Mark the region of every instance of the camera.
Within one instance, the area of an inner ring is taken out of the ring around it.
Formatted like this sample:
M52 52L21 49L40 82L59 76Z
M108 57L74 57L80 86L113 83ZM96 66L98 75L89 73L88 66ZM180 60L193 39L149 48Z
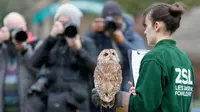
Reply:
M23 31L20 29L14 28L16 29L10 29L9 32L10 30L10 35L11 39L15 39L17 42L21 43L26 41L28 37L27 33L24 31Z
M46 83L47 83L47 78L43 78L43 77L39 79L38 80L38 81L30 87L30 89L26 92L30 95L34 93L42 93L44 91Z
M37 81L28 89L27 93L30 95L35 93L39 93L39 94L45 91L48 84L48 76L49 76L51 72L45 67L41 68L41 69L37 74Z
M111 32L113 32L117 30L118 28L119 30L119 24L118 23L113 17L109 16L105 18L104 23L105 27L104 25L104 31Z
M78 33L78 29L76 25L71 22L67 22L69 23L64 24L64 31L63 35L69 37L67 38L72 38L76 37L76 36Z

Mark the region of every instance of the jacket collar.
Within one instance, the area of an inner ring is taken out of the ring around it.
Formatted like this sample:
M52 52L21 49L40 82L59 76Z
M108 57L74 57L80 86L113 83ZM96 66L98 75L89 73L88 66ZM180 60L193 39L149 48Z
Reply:
M162 39L164 40L160 40L154 47L155 48L159 46L165 45L172 46L176 46L176 41L172 39Z

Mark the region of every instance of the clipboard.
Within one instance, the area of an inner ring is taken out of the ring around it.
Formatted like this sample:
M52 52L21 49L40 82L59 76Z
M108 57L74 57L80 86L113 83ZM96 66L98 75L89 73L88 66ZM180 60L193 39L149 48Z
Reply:
M139 49L137 50L129 50L128 52L130 69L132 74L133 84L134 87L136 87L137 82L139 75L140 63L144 56L149 50Z

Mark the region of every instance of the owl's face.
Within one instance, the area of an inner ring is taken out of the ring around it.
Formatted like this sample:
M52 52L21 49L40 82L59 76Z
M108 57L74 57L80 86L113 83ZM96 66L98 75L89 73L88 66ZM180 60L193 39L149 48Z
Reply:
M113 49L105 49L102 51L101 52L98 57L98 62L105 63L119 63L120 62L117 52Z

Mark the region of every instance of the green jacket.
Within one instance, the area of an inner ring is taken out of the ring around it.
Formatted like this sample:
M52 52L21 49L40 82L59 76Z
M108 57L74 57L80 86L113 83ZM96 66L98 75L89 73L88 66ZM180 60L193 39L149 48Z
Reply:
M136 91L136 95L130 97L129 106L129 112L188 112L190 105L193 91L194 81L194 75L191 63L186 55L182 51L178 49L174 40L168 39L170 40L162 40L155 45L153 49L146 54L142 60L139 72L139 77L137 82Z

